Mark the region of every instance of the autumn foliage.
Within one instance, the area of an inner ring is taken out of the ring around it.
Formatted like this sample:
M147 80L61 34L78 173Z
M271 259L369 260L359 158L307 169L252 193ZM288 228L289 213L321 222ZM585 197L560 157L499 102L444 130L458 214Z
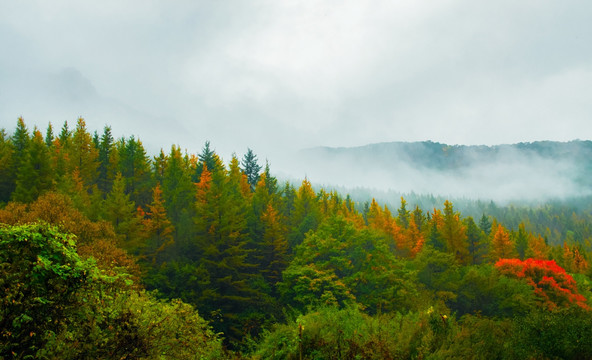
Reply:
M570 275L553 260L537 260L530 258L523 261L518 259L500 259L495 265L498 270L503 274L507 276L523 279L534 288L535 294L542 300L544 305L551 310L561 307L578 306L589 311L590 309L586 302L586 298L579 293L575 282L572 276Z

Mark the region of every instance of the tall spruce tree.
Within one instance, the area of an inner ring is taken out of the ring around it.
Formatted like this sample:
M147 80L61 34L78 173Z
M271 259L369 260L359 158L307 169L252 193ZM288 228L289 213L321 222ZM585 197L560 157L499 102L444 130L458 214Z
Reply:
M248 183L250 184L251 190L254 190L259 180L261 168L257 161L257 157L249 147L247 151L242 160L243 171L247 175Z

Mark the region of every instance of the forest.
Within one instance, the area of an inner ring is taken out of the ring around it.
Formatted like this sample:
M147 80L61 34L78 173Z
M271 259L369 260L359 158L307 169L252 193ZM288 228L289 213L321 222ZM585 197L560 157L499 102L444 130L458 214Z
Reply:
M537 359L592 359L592 208L588 197L530 206L500 206L464 201L465 214L458 210L455 199L445 199L435 207L412 206L403 196L396 208L370 197L363 202L343 193L313 186L314 179L304 179L299 183L283 182L274 176L270 164L262 164L251 148L225 162L207 141L199 154L190 154L175 145L150 155L137 137L115 139L109 126L99 131L88 129L83 118L55 130L51 124L42 132L19 118L13 130L0 129L0 359Z

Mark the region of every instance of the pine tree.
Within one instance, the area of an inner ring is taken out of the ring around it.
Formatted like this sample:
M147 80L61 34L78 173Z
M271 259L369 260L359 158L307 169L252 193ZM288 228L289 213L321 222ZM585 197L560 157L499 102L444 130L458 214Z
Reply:
M195 186L191 179L190 170L183 158L179 147L173 145L167 159L164 171L164 175L162 189L165 209L175 229L175 234L174 238L179 246L185 246L191 237L193 226L193 219L195 212Z
M201 294L197 301L198 307L208 312L219 310L223 321L215 321L213 324L216 329L223 332L232 339L240 338L241 317L246 316L259 306L262 298L261 294L250 283L256 269L255 265L248 262L250 250L248 248L250 242L246 218L250 207L243 195L240 178L235 175L241 171L237 168L226 172L224 167L216 167L211 172L205 163L197 186L195 226L196 232L195 242L197 250L189 260L201 263L209 275L211 284L197 291ZM233 161L230 166L237 167L238 161Z
M528 247L525 254L525 257L534 259L539 260L548 260L549 249L543 237L539 235L535 236L531 234L528 240Z
M242 161L243 171L247 176L248 182L250 185L252 190L254 190L259 180L260 175L261 167L257 162L257 157L249 147L247 152L244 156Z
M262 269L262 274L271 285L275 287L282 278L281 274L286 268L288 264L287 254L288 246L285 236L286 231L281 221L279 212L274 209L270 202L260 218L263 225L263 243L262 256L263 260Z
M153 190L153 199L143 222L143 228L147 239L147 243L143 250L143 254L153 266L161 263L164 251L174 244L174 228L167 216L162 195L162 191L158 183Z
M123 188L125 188L124 180L121 173L117 173L112 189L105 201L104 209L105 211L104 218L111 222L117 234L120 235L120 243L123 248L131 252L136 252L140 247L138 235L139 225L140 220L137 214L135 205Z
M86 127L86 124L83 118L78 118L77 125L71 139L71 146L67 149L69 157L68 158L69 163L68 166L69 173L77 169L84 185L84 189L88 190L96 183L98 172L97 173L98 163L98 152L93 143L92 138Z
M486 236L484 232L478 227L472 217L467 217L464 221L468 243L469 256L470 258L469 265L476 265L482 263L487 252L487 245Z
M48 125L48 127L46 133L45 142L47 147L50 148L53 146L54 136L53 132L53 128L51 122Z
M44 192L50 189L53 185L51 168L50 167L50 160L47 148L41 133L35 129L33 137L30 141L26 150L26 154L17 174L16 188L13 194L13 198L15 201L27 203L34 201Z
M492 228L492 224L489 218L484 214L483 214L480 220L479 224L479 228L484 232L486 236L489 236L491 232Z
M490 255L491 259L494 261L501 259L513 258L515 256L514 245L511 241L508 233L506 229L500 224L499 224L495 233L492 240L492 247Z
M409 225L410 216L410 212L406 209L407 202L406 201L402 196L401 199L401 205L399 209L398 210L398 221L401 226L405 229L407 229Z
M525 260L526 251L528 247L528 238L529 236L525 229L525 227L524 223L520 223L518 232L515 236L514 242L515 244L515 249L518 256L521 260Z
M193 179L194 182L198 182L201 176L204 166L212 172L213 172L222 167L222 163L215 151L210 148L210 142L207 140L201 154L198 156L199 162L197 165Z
M7 135L5 129L0 129L0 205L9 201L15 186L15 177L13 163L13 147L10 139Z
M444 214L442 226L440 231L446 244L447 251L454 254L457 260L464 264L469 264L469 253L467 237L465 228L460 220L460 214L455 212L452 205L449 201L445 201L444 206Z
M126 192L135 203L141 206L147 205L150 201L152 184L151 183L150 161L140 140L136 140L132 135L127 141L122 139L119 143L118 149L119 157L119 169L125 179L126 185Z
M153 173L154 179L156 183L162 185L165 176L165 172L167 160L167 158L163 150L161 148L159 155L154 157L153 162Z
M98 170L98 178L97 185L100 191L106 194L110 192L116 172L114 161L115 158L114 153L116 149L114 145L114 139L111 132L111 127L105 125L98 147L98 159L99 163Z
M308 179L304 179L294 200L294 208L293 212L290 216L291 221L290 232L288 238L289 248L292 249L303 241L305 235L308 231L316 229L320 223L321 215L316 196L311 184Z

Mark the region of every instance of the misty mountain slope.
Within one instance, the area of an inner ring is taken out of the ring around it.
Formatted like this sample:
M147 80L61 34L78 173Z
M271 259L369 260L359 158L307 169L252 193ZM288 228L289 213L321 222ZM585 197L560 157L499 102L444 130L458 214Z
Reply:
M588 195L592 192L592 141L576 141L567 142L542 141L538 142L491 146L448 145L429 141L421 142L396 142L372 144L360 147L342 148L319 147L304 150L299 153L299 163L305 173L314 182L338 186L371 188L459 197L490 199L498 201L519 200L541 200Z

